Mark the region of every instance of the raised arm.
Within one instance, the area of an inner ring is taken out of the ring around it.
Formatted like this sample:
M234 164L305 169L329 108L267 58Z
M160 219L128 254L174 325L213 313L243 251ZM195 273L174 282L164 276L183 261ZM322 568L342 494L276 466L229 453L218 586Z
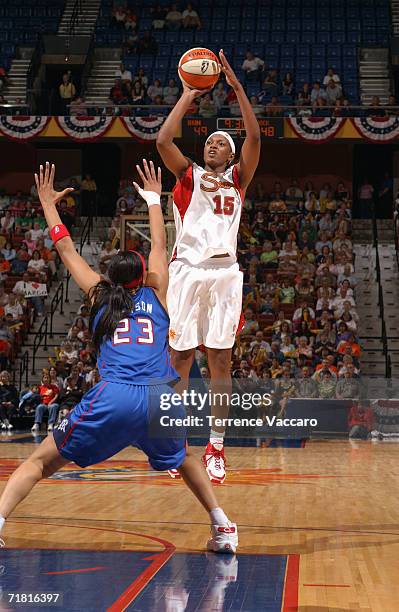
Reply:
M143 183L143 189L137 183L133 183L137 190L146 202L148 206L150 227L151 245L151 249L148 262L148 272L146 281L146 285L153 288L162 304L166 307L166 295L169 277L168 272L168 256L166 246L166 236L162 209L160 203L160 197L162 189L161 174L161 169L159 166L156 174L154 165L151 160L148 165L147 160L143 159L143 172L139 165L135 165Z
M240 158L237 168L241 187L244 189L248 186L252 179L259 162L261 141L259 125L249 100L241 84L238 80L233 70L227 60L222 49L219 54L223 71L225 74L227 82L233 89L236 94L238 102L240 107L246 133L246 137L242 146Z
M46 162L44 170L42 165L40 166L39 175L35 174L35 180L39 197L49 229L52 230L57 226L63 226L62 222L56 208L56 204L69 193L73 191L73 188L68 188L61 192L56 192L53 188L55 172L55 165L51 164L51 170L49 162ZM69 233L57 242L55 246L63 262L80 288L86 293L100 281L100 275L94 271L78 253L69 234Z
M189 167L190 163L173 141L176 131L176 127L182 120L185 114L196 97L203 94L204 91L194 90L184 87L182 95L168 116L158 134L156 143L158 151L166 167L179 179Z

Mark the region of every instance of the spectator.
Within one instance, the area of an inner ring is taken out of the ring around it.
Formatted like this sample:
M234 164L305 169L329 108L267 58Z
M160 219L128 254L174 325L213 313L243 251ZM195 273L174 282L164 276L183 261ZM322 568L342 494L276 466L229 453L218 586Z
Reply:
M250 100L253 112L254 112L255 116L260 117L258 116L263 116L264 112L264 107L260 104L259 103L258 97L254 95L250 97Z
M111 241L107 240L104 244L102 251L100 252L99 261L108 264L109 262L112 258L118 252L117 249L113 248Z
M328 70L326 75L323 80L323 84L326 88L332 80L333 81L338 84L341 82L339 76L331 66Z
M127 14L127 9L125 6L119 5L118 6L114 6L112 13L112 15L111 24L117 27L122 28L125 26L125 21Z
M147 92L148 97L154 102L157 96L161 96L162 98L163 90L163 89L161 85L161 81L159 79L155 79L153 84L148 87Z
M376 117L381 117L385 116L385 111L383 107L381 107L380 100L379 96L374 96L372 97L372 101L370 106L368 107L367 112L367 116Z
M302 88L298 93L297 101L297 105L302 106L309 106L311 103L311 93L309 83L304 83Z
M327 99L327 95L325 90L321 88L321 86L320 82L316 81L315 83L314 81L313 87L310 94L310 100L311 104L314 104L320 98L322 98Z
M165 104L170 105L174 105L177 101L179 93L179 89L176 83L175 79L170 79L167 86L163 88L163 99Z
M151 32L147 31L143 35L138 41L137 46L137 54L149 54L153 55L157 54L158 50L158 45L156 39L152 36Z
M216 116L216 112L215 105L211 97L210 93L206 93L205 95L201 97L198 113L201 116L205 118L210 118Z
M130 70L127 70L123 62L121 62L118 68L115 72L115 79L123 83L129 82L130 84L132 81L132 74Z
M117 105L122 103L123 100L125 100L125 93L122 88L122 83L120 79L115 79L114 85L113 86L110 90L109 97L112 102Z
M172 4L169 11L167 12L165 20L166 22L166 28L170 30L178 30L181 28L183 19L182 13L178 9L176 4Z
M262 90L258 96L261 103L265 102L267 97L272 96L277 96L278 92L277 75L277 70L271 69L266 77L263 82Z
M270 102L266 105L265 110L266 116L276 117L277 116L282 116L283 110L283 109L278 100L277 96L272 96L271 102Z
M12 341L13 341L13 335L6 325L3 316L0 320L0 365L1 369L5 369L8 364Z
M15 221L14 217L12 216L11 211L7 210L5 213L4 217L1 218L1 229L3 232L7 232L11 231L14 225Z
M23 320L23 309L21 305L17 300L15 294L10 293L8 300L8 304L4 308L4 312L6 316L11 315L13 322L17 322Z
M32 257L28 263L27 271L32 274L41 276L41 275L45 274L47 268L46 263L41 257L40 253L36 248L32 253ZM44 276L44 282L46 279Z
M136 32L130 32L125 41L123 45L124 54L129 56L130 55L136 54L137 51L138 35Z
M25 296L30 294L32 288L32 284L28 273L24 272L22 279L16 283L13 289L13 293L20 296L25 298ZM39 296L27 297L32 304L38 316L43 316L44 312L44 305L42 297Z
M151 8L150 11L152 19L152 28L155 30L160 30L164 28L167 9L160 4L158 4L155 8Z
M353 365L349 365L346 369L343 377L338 380L336 387L336 395L337 399L358 399L360 392L360 386L358 380L354 376L354 369Z
M95 212L96 200L97 187L96 182L92 176L87 172L81 184L82 202L82 216L93 216Z
M15 259L12 260L11 265L11 273L19 276L26 272L27 268L27 263L26 259L25 254L22 250L19 250L17 254Z
M137 24L137 16L132 9L127 9L124 22L125 30L136 30Z
M3 430L7 429L10 430L14 428L10 421L18 406L18 393L16 387L11 382L11 377L8 371L4 370L0 374L0 415L1 429Z
M358 191L359 204L359 208L360 218L365 219L371 218L374 205L374 188L366 177Z
M137 80L134 84L133 87L131 94L131 100L134 105L144 104L145 100L145 89L143 85Z
M148 82L148 78L145 74L144 70L141 66L138 70L134 80L135 84L137 80L144 89L145 90L146 90L148 86L149 80Z
M224 106L226 102L227 94L223 81L218 81L218 82L213 90L212 95L216 110L219 112L222 107L223 106Z
M14 249L11 241L7 241L1 251L4 257L7 261L12 262L16 257L16 253L15 249Z
M68 73L64 73L62 77L62 82L59 87L60 109L60 115L68 115L68 108L72 101L75 97L76 93L76 89L74 85L71 81Z
M0 91L5 87L9 80L7 72L4 66L0 64Z
M89 114L88 113L85 101L83 97L78 96L78 97L73 100L70 105L69 112L70 116L86 116Z
M294 94L294 83L292 75L290 72L287 72L283 80L282 81L281 88L281 92L283 96L293 96Z
M264 61L257 56L255 56L253 52L247 50L246 54L245 59L242 65L242 70L244 71L247 81L259 81L264 65Z
M333 80L330 80L330 81L327 86L326 91L326 100L328 105L330 106L334 106L339 98L342 96L342 89L340 85Z
M396 98L394 95L390 95L388 101L388 103L386 109L386 115L391 116L397 116L399 113L398 111Z
M201 22L198 14L191 3L188 3L186 9L182 12L183 28L191 30L197 30L201 29Z
M318 397L318 387L316 381L312 379L310 375L311 371L308 366L303 366L301 370L301 378L297 381L296 390L296 397L301 398L314 398Z
M324 367L320 372L318 379L318 394L321 399L330 399L335 398L336 380L328 368L324 369Z
M48 373L44 373L39 388L39 393L41 398L41 402L37 407L35 413L35 421L31 430L35 433L40 431L40 427L43 420L43 416L46 409L49 413L47 432L51 432L57 419L59 405L58 405L57 401L60 391L58 387L50 382L50 377Z

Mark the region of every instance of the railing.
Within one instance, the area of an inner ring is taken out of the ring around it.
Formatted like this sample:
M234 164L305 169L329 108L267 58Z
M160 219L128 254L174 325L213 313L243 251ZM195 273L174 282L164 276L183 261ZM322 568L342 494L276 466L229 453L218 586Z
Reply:
M20 364L19 367L19 390L22 391L22 387L23 381L24 380L25 387L26 386L28 386L29 366L29 352L25 351L21 358Z
M381 324L381 337L383 348L383 352L385 359L385 374L386 378L391 378L391 360L389 355L385 319L384 300L381 279L381 270L378 243L378 230L374 204L373 202L372 211L373 244L376 255L376 271L378 287L378 304L380 312Z
M93 218L90 214L86 220L82 230L79 246L79 254L82 255L83 249L86 243L90 246L91 234L93 227ZM67 272L64 299L65 303L69 303L69 287L71 276L70 272L68 270Z
M53 323L54 315L59 305L60 307L60 314L63 315L64 291L64 285L62 281L56 291L52 299L50 306L50 318L49 333L49 337L52 338L53 336Z
M75 31L75 26L79 23L79 19L83 11L83 5L82 0L76 0L73 9L70 21L69 28L69 35L74 35Z
M90 76L91 72L94 62L95 39L93 34L91 38L89 47L87 52L85 64L82 72L80 86L80 90L82 96L87 91L87 83Z
M36 356L39 348L43 343L43 348L46 352L48 349L47 343L48 329L48 316L45 316L37 332L34 337L33 341L32 358L32 369L31 371L32 375L36 375Z
M42 36L38 38L34 51L32 55L28 71L26 85L28 100L30 111L34 113L37 112L37 107L35 98L34 94L35 92L33 87L35 78L36 78L41 62L41 59L44 49Z
M50 303L50 311L44 318L40 326L33 339L32 358L32 368L31 373L35 375L36 357L39 349L43 344L43 348L46 352L48 348L48 338L53 338L53 319L58 307L60 308L60 314L63 315L64 291L63 281L58 287Z

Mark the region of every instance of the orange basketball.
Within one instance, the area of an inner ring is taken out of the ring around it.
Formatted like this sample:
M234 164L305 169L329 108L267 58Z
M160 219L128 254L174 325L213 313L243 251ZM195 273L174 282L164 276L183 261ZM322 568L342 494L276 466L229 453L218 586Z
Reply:
M191 89L208 89L214 87L220 76L221 67L217 57L213 52L205 48L193 48L183 54L179 61L178 68L178 73L181 81Z

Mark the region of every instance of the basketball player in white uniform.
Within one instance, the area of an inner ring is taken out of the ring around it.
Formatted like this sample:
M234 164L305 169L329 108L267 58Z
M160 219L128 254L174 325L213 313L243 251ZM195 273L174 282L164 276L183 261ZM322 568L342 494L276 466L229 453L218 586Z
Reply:
M195 98L207 92L185 88L182 95L160 130L157 140L157 148L167 168L175 174L177 181L174 191L174 214L176 226L176 242L169 270L170 277L167 299L170 318L170 344L172 351L172 362L181 377L184 387L188 387L189 374L197 347L202 344L206 347L212 393L231 394L231 354L241 315L243 278L237 263L236 252L237 235L245 192L257 168L260 152L260 132L258 123L246 94L221 50L220 61L228 83L235 92L240 106L246 133L239 160L235 163L235 145L230 135L224 132L216 132L210 135L205 143L203 168L185 157L173 141L176 129ZM226 476L223 442L225 427L213 425L203 460L210 478L213 482L222 483ZM228 416L229 407L226 398L220 403L212 406L212 416L223 419Z

